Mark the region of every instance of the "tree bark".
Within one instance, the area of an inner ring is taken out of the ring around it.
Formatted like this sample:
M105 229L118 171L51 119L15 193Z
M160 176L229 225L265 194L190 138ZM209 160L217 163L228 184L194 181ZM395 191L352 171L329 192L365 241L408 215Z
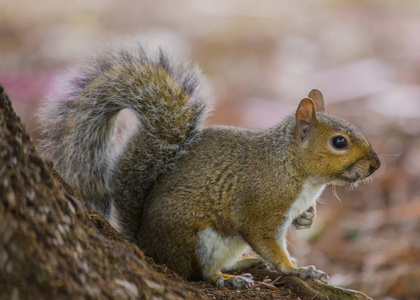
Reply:
M63 180L57 172L52 169L52 164L44 162L12 107L9 98L0 84L0 299L178 299L206 299L210 298L231 299L251 299L255 298L274 299L361 299L371 299L361 293L337 288L315 280L302 281L294 277L283 276L275 285L255 284L259 288L240 291L235 291L227 289L219 290L207 284L201 283L189 283L163 266L157 265L143 255L136 245L129 243L100 216L86 210L77 192ZM265 270L267 276L271 278L280 278L279 274ZM255 270L256 275L261 271Z
M136 246L126 242L99 216L89 214L69 186L65 189L63 184L53 178L50 167L43 160L31 141L19 118L12 109L8 96L0 85L0 249L0 299L131 299L136 298L155 299L205 299L205 295L179 278L175 281L167 278L152 268L145 259L143 254ZM105 235L93 225L92 218L98 226L104 226Z

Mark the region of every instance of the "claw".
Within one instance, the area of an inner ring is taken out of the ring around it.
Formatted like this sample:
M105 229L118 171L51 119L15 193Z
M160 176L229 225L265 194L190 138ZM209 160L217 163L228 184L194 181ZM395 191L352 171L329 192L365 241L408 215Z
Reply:
M252 274L250 273L246 273L242 274L239 276L247 278L252 279Z
M215 285L218 289L219 287L219 289L224 287L224 280L222 276L219 276L215 281Z

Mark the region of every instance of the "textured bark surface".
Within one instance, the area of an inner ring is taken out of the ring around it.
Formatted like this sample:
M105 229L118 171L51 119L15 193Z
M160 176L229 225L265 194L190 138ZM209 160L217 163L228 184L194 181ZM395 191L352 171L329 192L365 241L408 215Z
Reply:
M170 280L152 268L146 261L141 251L135 246L125 242L99 216L89 215L69 187L67 192L61 183L53 178L50 167L45 164L30 139L19 118L14 112L7 96L0 86L0 249L0 299L81 299L98 298L105 299L160 298L164 296L169 299L205 299L204 295L181 280L176 281ZM93 225L91 219L104 228L105 235Z
M248 290L237 291L226 289L217 289L207 283L201 282L190 283L179 277L164 266L158 265L148 258L134 245L127 242L99 215L88 212L80 201L78 193L62 180L58 173L42 159L27 133L19 118L12 109L10 101L0 84L0 299L196 299L298 299L371 299L361 293L337 288L315 280L303 281L293 277L285 277L266 269L251 269L257 284Z

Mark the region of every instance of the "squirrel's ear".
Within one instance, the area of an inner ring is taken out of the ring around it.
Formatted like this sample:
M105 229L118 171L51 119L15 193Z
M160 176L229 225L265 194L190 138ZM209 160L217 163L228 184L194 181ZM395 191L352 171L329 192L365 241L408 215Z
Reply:
M312 99L315 105L316 111L325 111L324 99L322 94L319 90L315 89L311 90L308 96L308 97Z
M295 115L296 123L296 127L297 133L299 140L303 142L307 140L311 133L315 122L316 122L316 116L315 105L313 100L309 98L305 98L300 102Z

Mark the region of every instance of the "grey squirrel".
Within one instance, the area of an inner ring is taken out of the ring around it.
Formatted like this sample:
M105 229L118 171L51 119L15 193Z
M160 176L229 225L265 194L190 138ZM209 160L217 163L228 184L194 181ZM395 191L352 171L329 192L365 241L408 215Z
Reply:
M149 256L189 279L203 278L220 286L248 287L253 281L247 276L233 276L221 272L231 269L238 269L263 260L269 262L279 273L307 278L321 278L327 275L313 266L297 267L291 260L286 247L286 233L292 223L297 229L309 228L315 215L315 203L327 184L355 184L371 175L380 165L379 158L363 134L351 124L325 111L323 95L317 90L313 90L299 104L295 113L272 128L262 131L224 126L203 127L201 123L213 105L199 68L193 65L172 62L162 50L153 55L147 52L140 44L130 50L120 49L98 57L80 69L71 81L66 95L47 100L40 113L44 138L42 148L46 156L53 160L64 179L81 193L87 207L103 214L126 238L135 243ZM114 123L120 111L127 109L135 114L137 123L132 135L119 151L112 141L115 129ZM244 252L251 247L260 257L240 260Z

